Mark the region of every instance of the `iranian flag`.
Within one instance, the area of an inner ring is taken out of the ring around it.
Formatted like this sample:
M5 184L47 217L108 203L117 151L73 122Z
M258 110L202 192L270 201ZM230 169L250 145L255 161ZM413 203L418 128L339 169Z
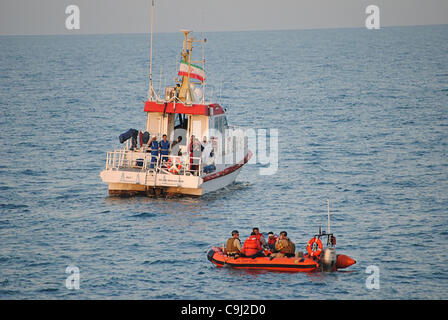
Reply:
M189 67L190 69L190 78L194 78L200 80L202 83L205 79L205 73L202 67L198 66L199 65L190 64L190 66L186 62L182 60L180 63L179 71L178 75L181 76L188 76L189 71Z

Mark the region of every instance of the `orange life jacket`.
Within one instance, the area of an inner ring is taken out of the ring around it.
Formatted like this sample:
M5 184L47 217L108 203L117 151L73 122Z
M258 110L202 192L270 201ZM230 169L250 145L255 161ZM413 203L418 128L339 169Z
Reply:
M268 245L273 245L275 244L278 237L274 236L272 237L268 237Z
M261 244L261 239L263 237L264 238L263 234L261 233L259 233L255 235L257 238L257 240L259 240Z
M255 254L261 250L262 250L260 243L260 242L257 237L258 236L251 236L245 240L243 247L243 251L246 256L250 256Z

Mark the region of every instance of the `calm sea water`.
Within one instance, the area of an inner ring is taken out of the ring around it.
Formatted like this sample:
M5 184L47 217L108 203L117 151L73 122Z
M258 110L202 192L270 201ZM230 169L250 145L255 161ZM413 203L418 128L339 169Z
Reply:
M440 26L387 28L371 31L365 29L208 33L206 57L209 83L215 85L214 95L228 110L229 122L240 127L279 129L279 166L276 175L259 175L260 164L245 165L235 184L223 191L200 198L111 198L98 176L105 164L106 152L119 146L118 135L130 128L143 129L145 122L143 106L148 86L149 35L35 36L0 37L0 299L412 299L448 299L448 293L448 70L448 25ZM358 263L343 272L320 274L249 273L244 271L216 268L207 261L206 252L211 246L223 244L233 229L239 229L243 240L255 225L265 232L287 230L297 247L303 250L308 239L322 226L326 226L326 198L331 198L332 228L338 239L338 251L356 259ZM183 34L156 34L154 40L154 68L155 88L159 86L159 74L162 66L162 84L172 82ZM67 290L65 268L70 265L78 266L81 275L80 290ZM380 289L368 289L366 268L372 264L379 268Z

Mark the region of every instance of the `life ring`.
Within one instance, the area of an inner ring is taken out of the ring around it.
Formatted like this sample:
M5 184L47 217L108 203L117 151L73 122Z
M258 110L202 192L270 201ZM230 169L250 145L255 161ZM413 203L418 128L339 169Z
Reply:
M310 256L319 256L322 250L323 246L321 240L318 238L314 238L314 237L310 239L307 246L307 252L308 252ZM313 245L316 243L318 247L318 249L314 251L313 249Z
M181 163L178 158L174 158L174 160L173 162L171 158L167 160L167 167L169 171L170 172L174 174L179 174L180 171L182 167Z

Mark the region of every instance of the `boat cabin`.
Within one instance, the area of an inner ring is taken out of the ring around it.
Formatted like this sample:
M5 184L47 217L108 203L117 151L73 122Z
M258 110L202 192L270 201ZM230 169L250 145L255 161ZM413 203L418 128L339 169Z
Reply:
M228 127L226 116L223 108L217 104L211 104L207 105L201 104L193 104L189 106L182 103L169 102L159 103L155 101L146 101L144 111L148 113L146 124L146 129L152 137L156 136L159 141L164 133L168 136L168 140L173 141L177 139L180 135L183 138L180 144L182 152L186 152L186 149L192 135L201 141L205 136L209 142L212 137L223 136L225 131Z

